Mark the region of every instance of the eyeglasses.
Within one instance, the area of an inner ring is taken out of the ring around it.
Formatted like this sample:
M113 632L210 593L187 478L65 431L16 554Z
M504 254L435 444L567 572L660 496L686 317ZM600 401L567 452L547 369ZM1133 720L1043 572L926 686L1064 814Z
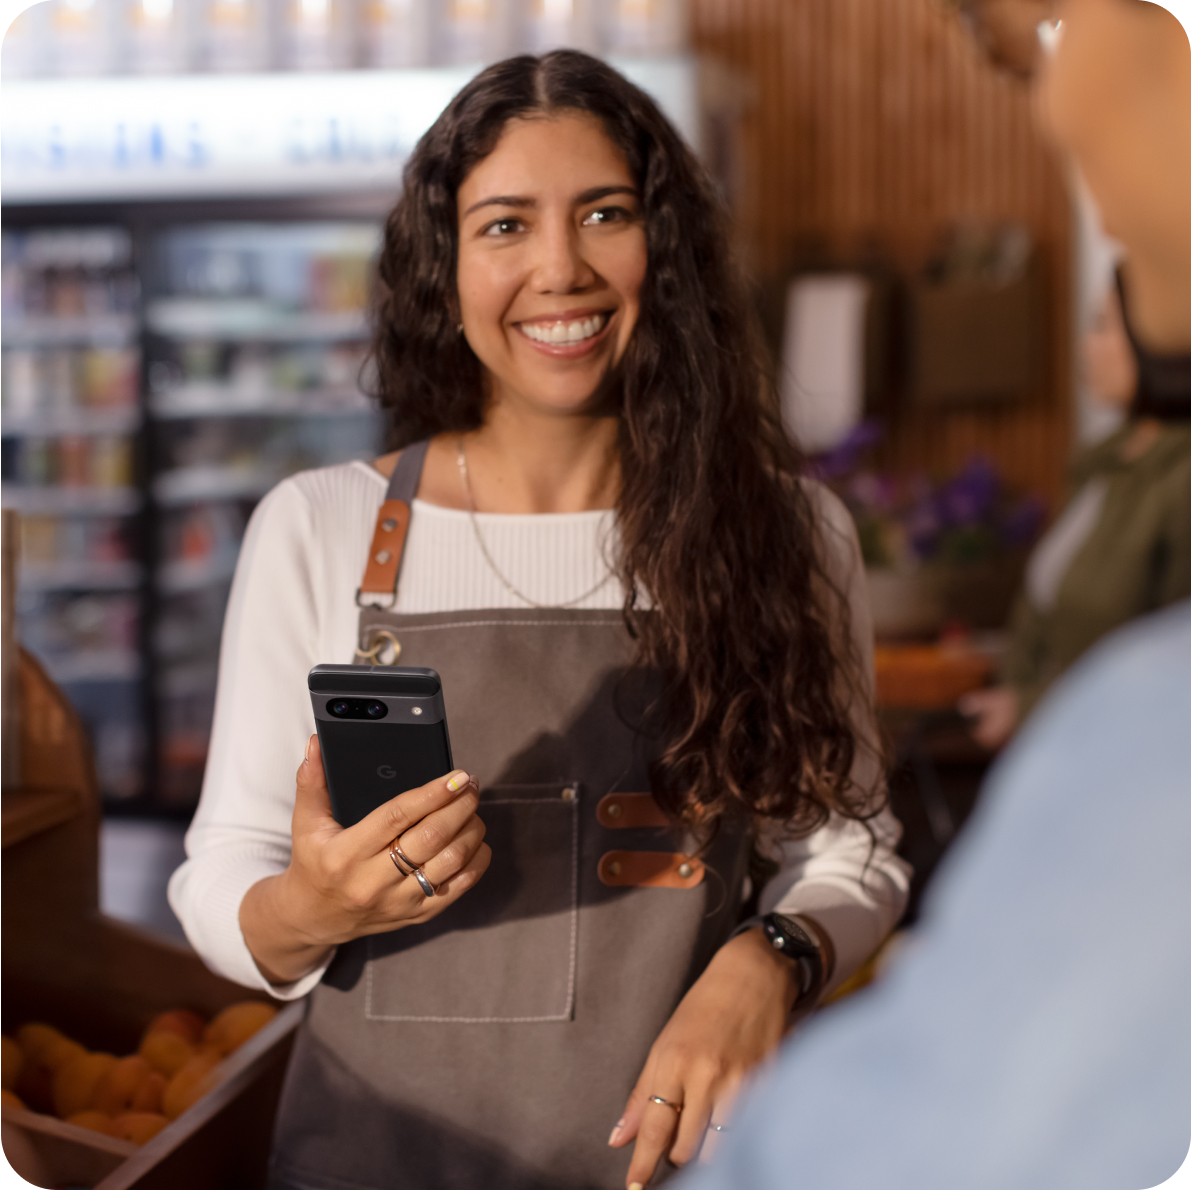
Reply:
M1032 77L1045 54L1053 51L1061 35L1062 21L1054 16L1055 0L949 0L971 32L988 59L996 65L1023 79Z

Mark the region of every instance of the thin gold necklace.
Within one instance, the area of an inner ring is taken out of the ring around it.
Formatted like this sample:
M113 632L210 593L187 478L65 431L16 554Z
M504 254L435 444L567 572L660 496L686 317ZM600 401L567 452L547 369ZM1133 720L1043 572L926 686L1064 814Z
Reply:
M554 604L541 603L532 599L519 590L503 573L493 558L485 542L476 516L462 436L457 439L457 461L463 487L470 522L481 554L494 574L509 593L531 607L542 609L564 609L573 607L585 601L606 585L613 576L611 568L596 585L577 597L566 602Z

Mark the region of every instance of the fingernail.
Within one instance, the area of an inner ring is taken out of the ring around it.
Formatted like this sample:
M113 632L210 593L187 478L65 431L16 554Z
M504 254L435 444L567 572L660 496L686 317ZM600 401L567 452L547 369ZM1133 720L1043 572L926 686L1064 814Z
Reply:
M629 1190L644 1190L644 1185L639 1182L630 1183Z
M314 741L317 737L312 735L308 740L305 750L305 761L309 761L311 758Z
M622 1119L616 1123L608 1139L608 1144L611 1145L616 1139L623 1128L624 1124L624 1120Z
M452 774L447 782L447 788L451 791L458 791L471 781L471 777L465 772L461 770Z

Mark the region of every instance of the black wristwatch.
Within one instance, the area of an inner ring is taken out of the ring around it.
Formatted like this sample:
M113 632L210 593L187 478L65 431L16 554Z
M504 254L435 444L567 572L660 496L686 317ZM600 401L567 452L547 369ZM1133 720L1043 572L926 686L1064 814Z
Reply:
M809 998L817 998L825 982L822 950L817 939L799 921L781 914L771 913L766 915L752 917L740 923L733 932L732 937L755 928L760 928L774 949L793 961L799 966L801 973L800 990L795 1002L796 1005Z

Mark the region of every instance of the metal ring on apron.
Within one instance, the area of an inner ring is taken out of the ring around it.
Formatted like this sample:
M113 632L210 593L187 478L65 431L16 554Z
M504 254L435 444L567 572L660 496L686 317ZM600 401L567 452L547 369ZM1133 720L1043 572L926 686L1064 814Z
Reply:
M361 663L365 663L377 665L395 665L399 659L402 651L402 646L394 633L390 629L378 628L371 635L371 646L367 649L360 648L357 653ZM391 646L392 650L392 658L386 661L382 655L385 649Z

